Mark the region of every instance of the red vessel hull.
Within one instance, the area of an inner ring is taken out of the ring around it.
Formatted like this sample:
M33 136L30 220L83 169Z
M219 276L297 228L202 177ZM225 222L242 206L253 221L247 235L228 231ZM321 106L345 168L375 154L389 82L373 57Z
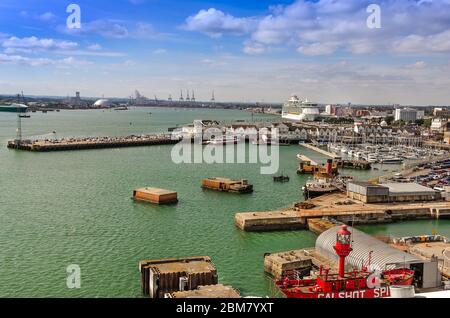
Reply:
M336 299L343 298L341 299L359 298L357 299L364 298L383 298L390 297L390 290L388 286L374 289L368 289L352 291L348 291L328 293L304 293L292 291L286 291L288 290L281 291L289 298L297 298L314 299L321 298Z

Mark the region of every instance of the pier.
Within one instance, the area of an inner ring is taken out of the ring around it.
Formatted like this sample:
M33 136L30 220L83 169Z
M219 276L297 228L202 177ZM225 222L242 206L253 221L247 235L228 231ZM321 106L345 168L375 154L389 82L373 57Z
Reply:
M304 155L299 154L297 157L299 160L310 165L316 166L320 165L319 164L308 157Z
M236 226L245 231L267 231L290 230L306 229L306 221L300 217L298 211L285 211L258 212L238 213L235 216L235 222Z
M101 137L79 138L65 138L58 140L37 140L33 141L27 140L18 141L20 140L9 141L7 147L11 149L38 152L69 151L80 150L114 148L133 147L160 145L169 145L178 143L180 139L171 137L172 135L167 134L161 135L143 135L137 136L135 135L123 137Z
M329 152L313 145L309 144L301 144L305 147L309 149L317 152L328 157L332 158L337 166L337 167L342 168L352 169L367 170L371 170L371 165L369 162L362 160L357 160L343 159L335 153ZM319 165L307 157L303 155L299 155L297 158L303 162L310 162L310 165Z
M335 153L329 152L313 145L304 143L300 145L304 146L304 147L322 154L333 159L337 160L342 159L340 158L342 157Z
M376 203L370 204L348 199L345 194L336 193L322 196L309 201L313 207L309 209L303 208L294 208L281 211L255 212L237 213L235 216L235 223L241 230L248 231L265 231L311 229L318 234L332 225L323 221L319 223L313 219L319 220L325 218L330 218L336 221L351 224L374 224L389 223L406 220L445 218L450 218L450 202L440 201L436 201L417 203Z

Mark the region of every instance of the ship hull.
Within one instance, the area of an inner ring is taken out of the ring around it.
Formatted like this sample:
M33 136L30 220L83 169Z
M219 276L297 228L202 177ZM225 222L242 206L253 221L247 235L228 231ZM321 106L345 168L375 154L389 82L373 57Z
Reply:
M353 298L357 299L366 298L386 298L391 296L389 287L385 286L386 287L382 287L374 289L363 289L359 290L338 292L324 293L306 293L284 290L281 291L287 298L295 298L316 299L320 298L337 299L341 298L344 299L348 299Z
M305 186L303 189L303 194L305 198L310 199L314 198L327 194L333 193L338 191L338 189L337 188L324 190L317 190L307 189Z
M20 108L9 106L5 106L7 107L0 107L0 112L17 113L25 113L27 112L27 108Z
M299 114L287 113L282 113L282 118L285 119L295 121L313 121L319 116L316 114L302 114L304 113Z

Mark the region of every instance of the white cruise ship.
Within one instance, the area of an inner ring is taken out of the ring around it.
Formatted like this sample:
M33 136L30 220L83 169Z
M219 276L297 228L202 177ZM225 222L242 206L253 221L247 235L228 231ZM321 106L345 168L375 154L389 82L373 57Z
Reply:
M320 113L318 104L310 102L306 99L302 100L295 95L293 95L283 106L282 114L282 118L297 121L314 121L318 117Z

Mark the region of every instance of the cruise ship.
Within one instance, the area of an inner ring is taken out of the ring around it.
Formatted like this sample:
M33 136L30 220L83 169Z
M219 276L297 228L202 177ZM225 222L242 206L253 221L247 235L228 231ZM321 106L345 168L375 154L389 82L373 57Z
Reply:
M282 118L297 121L314 121L318 117L320 113L319 108L319 104L310 102L306 99L302 100L295 95L293 95L283 106L282 114Z
M0 112L9 112L22 113L26 113L28 110L28 106L21 104L12 104L10 105L0 105Z

